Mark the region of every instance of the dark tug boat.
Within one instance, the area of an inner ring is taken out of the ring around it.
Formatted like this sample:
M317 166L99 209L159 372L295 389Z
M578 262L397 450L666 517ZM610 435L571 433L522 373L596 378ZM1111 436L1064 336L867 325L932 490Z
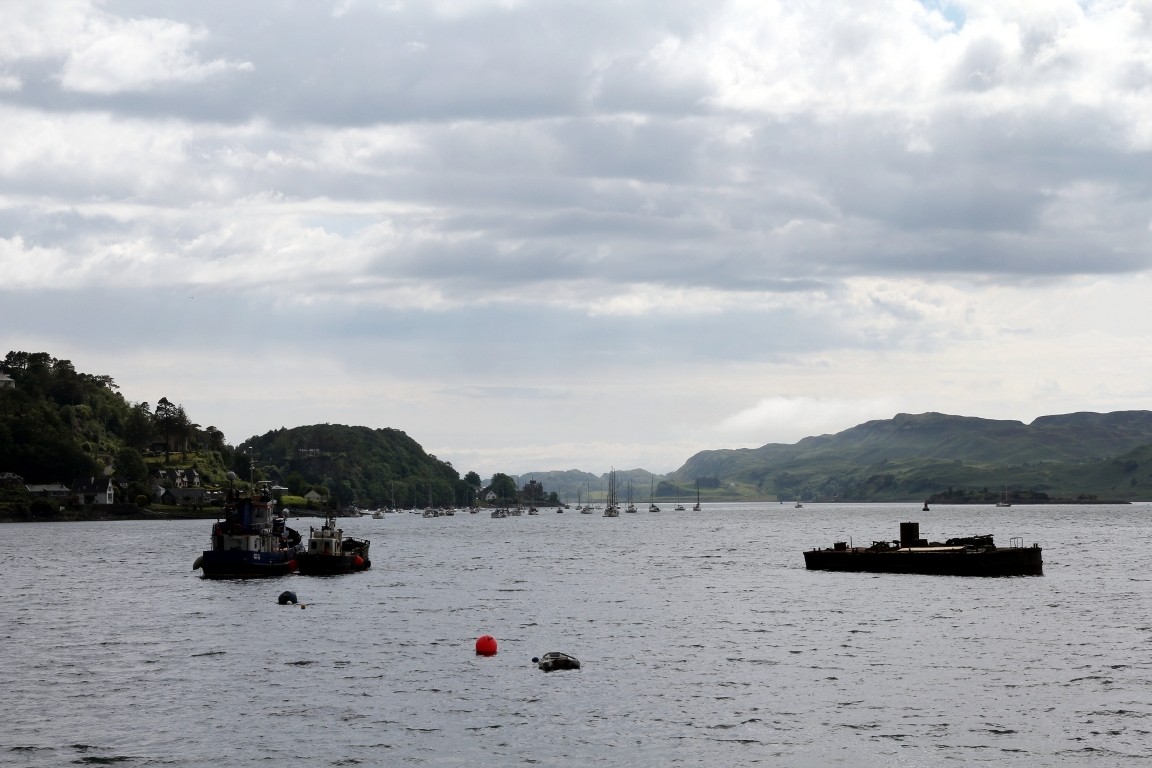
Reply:
M194 564L193 569L202 568L204 578L216 579L265 577L285 575L295 570L301 550L299 533L288 527L271 494L271 482L259 482L254 493L242 493L234 489L229 490L222 519L213 524L211 538L211 549L204 551Z
M919 539L919 523L907 522L900 525L901 540L875 542L869 547L852 547L846 542L836 542L831 549L815 549L804 553L806 567L811 570L997 577L1009 576L1038 576L1043 574L1042 549L1037 543L1025 548L1022 538L1013 536L1009 547L997 547L991 535L949 539L942 544Z
M370 568L369 550L370 544L369 540L344 537L342 529L336 527L335 517L329 513L321 529L311 528L307 548L297 558L299 572L303 575L335 575L365 570Z

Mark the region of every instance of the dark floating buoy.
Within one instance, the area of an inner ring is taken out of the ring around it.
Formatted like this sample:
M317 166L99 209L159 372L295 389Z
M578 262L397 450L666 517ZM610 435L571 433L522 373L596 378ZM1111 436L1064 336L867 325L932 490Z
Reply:
M558 670L578 670L581 666L580 661L576 658L567 654L556 652L549 652L538 658L536 656L531 660L543 671L548 672Z
M930 511L929 508L928 501L926 500L923 507L922 511L926 511L924 512Z
M278 603L281 605L285 605L289 603L297 604L297 597L295 593L291 591L283 591L278 598Z
M193 565L192 570L197 570L201 568L204 560L203 555L199 555L195 560Z
M475 649L477 655L486 656L492 656L497 654L497 641L490 635L483 635L477 639Z

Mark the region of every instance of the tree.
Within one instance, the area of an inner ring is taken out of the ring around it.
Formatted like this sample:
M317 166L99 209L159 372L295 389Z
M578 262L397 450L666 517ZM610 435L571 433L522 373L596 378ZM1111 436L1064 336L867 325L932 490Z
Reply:
M186 421L182 408L170 402L165 396L158 401L155 413L156 426L164 437L165 449L165 463L169 460L172 447L171 442L173 435L178 433L181 426L180 422L182 417Z
M151 412L149 403L141 402L132 406L124 427L124 439L127 444L138 449L142 449L148 445L152 438L155 420Z
M515 480L508 475L503 473L495 473L492 478L490 488L497 496L499 500L508 501L515 499L517 492L517 486Z
M208 440L208 449L214 451L219 451L223 450L225 443L225 437L223 433L214 426L209 426L204 430Z
M128 480L143 483L148 479L148 469L140 452L133 447L124 447L117 454L114 465L117 474Z
M474 470L466 473L463 479L468 485L474 488L478 489L482 486L482 481L479 475Z

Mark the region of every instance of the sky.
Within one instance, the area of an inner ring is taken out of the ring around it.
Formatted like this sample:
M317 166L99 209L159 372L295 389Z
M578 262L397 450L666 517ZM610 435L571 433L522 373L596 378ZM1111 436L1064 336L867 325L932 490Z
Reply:
M938 412L1027 422L1043 414L1152 408L1148 311L1152 294L1152 0L938 0L266 0L2 0L0 29L0 351L46 352L88 373L110 375L130 402L178 402L194 422L219 428L233 445L276 428L325 423L399 428L463 474L611 468L672 472L700 450L788 443L902 413Z

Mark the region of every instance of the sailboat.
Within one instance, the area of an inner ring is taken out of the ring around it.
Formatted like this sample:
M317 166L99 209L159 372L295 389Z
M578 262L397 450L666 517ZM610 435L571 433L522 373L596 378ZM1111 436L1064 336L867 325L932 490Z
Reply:
M650 478L650 497L649 512L659 512L660 508L654 503L653 492L653 486L654 480Z
M685 511L685 508L681 502L679 498L679 488L677 485L677 498L675 508L674 506L674 511Z
M632 483L629 479L628 489L627 504L625 510L626 513L636 513L637 509L632 499Z
M1006 483L1001 498L995 505L997 507L1010 507L1012 506L1008 499L1007 488Z
M605 509L603 515L605 517L619 517L619 511L617 503L616 480L616 474L614 469L610 471L608 481L608 490Z
M696 492L697 498L695 506L693 508L694 511L701 511L700 495L699 486L699 481L697 478L696 483Z

